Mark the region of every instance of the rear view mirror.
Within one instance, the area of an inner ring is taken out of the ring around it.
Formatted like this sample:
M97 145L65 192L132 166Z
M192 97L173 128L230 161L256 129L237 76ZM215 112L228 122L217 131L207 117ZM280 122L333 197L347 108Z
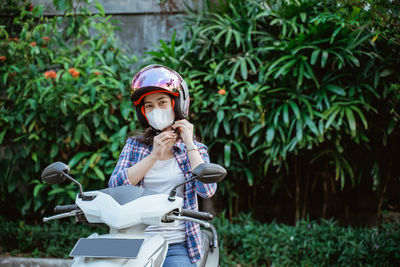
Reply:
M217 164L211 163L203 163L199 165L192 171L192 173L193 177L191 179L187 180L184 182L173 187L170 192L168 199L170 201L175 201L176 191L176 189L180 186L184 184L192 181L196 179L206 184L219 182L226 176L227 172L223 167Z
M61 162L55 162L48 166L44 169L41 175L42 180L48 184L59 184L65 181L66 177L67 178L63 173L67 174L71 171L70 170L69 166Z
M219 182L224 179L225 175L226 177L227 171L223 167L217 164L211 163L204 163L199 165L193 170L192 174L200 181L207 184L210 183L215 183Z

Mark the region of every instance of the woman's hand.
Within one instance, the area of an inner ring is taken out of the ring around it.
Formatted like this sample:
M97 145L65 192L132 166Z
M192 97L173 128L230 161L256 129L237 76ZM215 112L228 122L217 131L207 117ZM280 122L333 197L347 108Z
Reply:
M153 147L152 151L150 155L156 159L158 160L162 159L163 155L164 155L167 143L172 141L175 142L176 136L176 134L172 131L165 131L154 137L153 143Z
M189 146L194 144L193 139L193 124L192 124L185 119L177 121L175 121L175 122L172 126L173 129L178 129L180 133L182 139L186 146Z

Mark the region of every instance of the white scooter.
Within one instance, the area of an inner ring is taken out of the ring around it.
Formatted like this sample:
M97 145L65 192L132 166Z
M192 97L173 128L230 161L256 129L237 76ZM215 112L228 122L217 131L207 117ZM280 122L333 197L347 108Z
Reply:
M201 164L193 170L193 178L174 187L169 194L163 194L130 185L93 191L83 192L81 184L69 175L70 168L62 162L56 162L45 168L41 176L44 181L49 184L58 184L68 179L79 186L81 192L76 196L75 204L58 206L54 209L57 215L43 218L44 223L51 220L74 216L77 221L91 225L108 225L110 234L100 235L95 233L86 238L79 239L69 256L74 257L72 266L143 266L147 267L162 266L168 250L168 245L165 239L160 235L151 235L144 232L148 225L165 226L178 226L178 220L187 220L197 223L211 231L202 231L202 242L205 253L197 266L219 266L219 251L217 234L213 225L208 222L213 218L212 214L183 209L183 198L176 196L176 189L180 186L195 179L205 183L213 183L221 181L226 175L226 170L217 164L209 163Z

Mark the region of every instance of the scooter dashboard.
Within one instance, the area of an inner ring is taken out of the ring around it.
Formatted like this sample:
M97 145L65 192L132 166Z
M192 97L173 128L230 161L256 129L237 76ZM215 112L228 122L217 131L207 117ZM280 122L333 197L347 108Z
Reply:
M123 185L125 186L121 186L99 190L101 192L110 195L118 204L123 205L130 202L135 200L141 197L158 194L157 192L139 187L131 185Z

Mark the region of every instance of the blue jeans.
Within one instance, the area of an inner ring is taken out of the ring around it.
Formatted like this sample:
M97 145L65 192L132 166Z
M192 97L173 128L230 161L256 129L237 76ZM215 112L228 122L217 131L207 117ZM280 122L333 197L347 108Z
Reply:
M175 243L169 244L169 248L164 262L162 267L181 267L196 266L196 264L191 263L188 253L186 242L178 242L180 243Z

